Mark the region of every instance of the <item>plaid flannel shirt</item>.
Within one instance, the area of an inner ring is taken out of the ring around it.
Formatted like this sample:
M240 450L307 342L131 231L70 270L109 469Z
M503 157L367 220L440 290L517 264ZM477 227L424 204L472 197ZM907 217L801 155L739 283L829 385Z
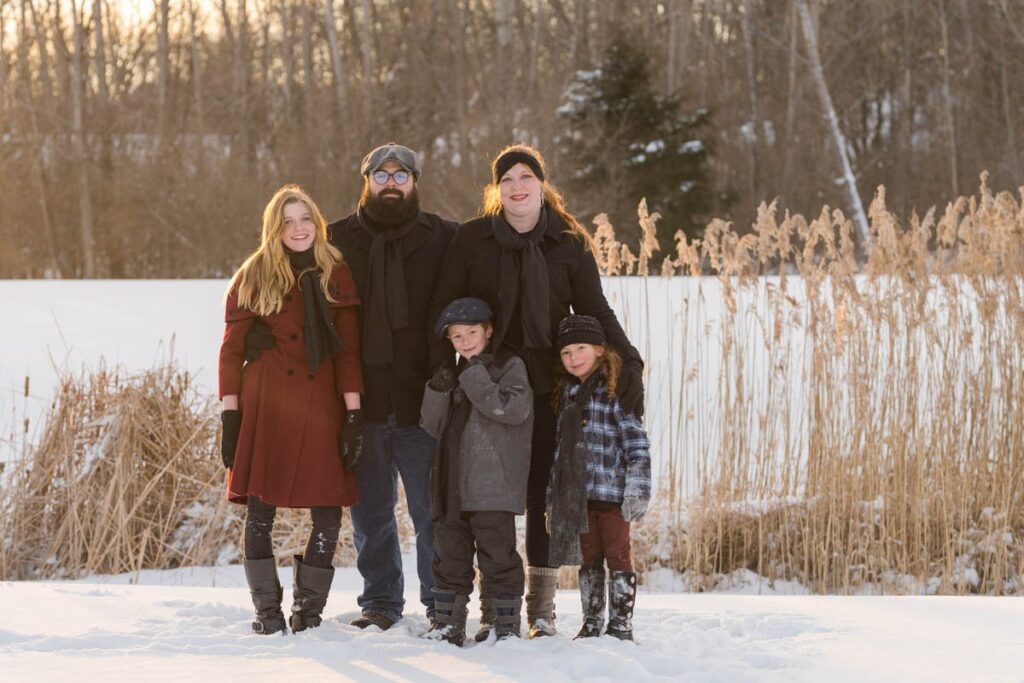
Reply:
M587 460L587 500L621 503L625 496L639 497L649 500L651 492L650 444L645 428L639 419L624 412L617 398L610 398L606 387L603 383L595 391L583 412L582 437L587 446L589 456ZM562 406L579 391L580 385L572 382L564 390L561 402ZM560 429L556 429L556 445L560 434ZM549 502L552 494L549 482L548 497ZM555 460L559 456L556 447Z

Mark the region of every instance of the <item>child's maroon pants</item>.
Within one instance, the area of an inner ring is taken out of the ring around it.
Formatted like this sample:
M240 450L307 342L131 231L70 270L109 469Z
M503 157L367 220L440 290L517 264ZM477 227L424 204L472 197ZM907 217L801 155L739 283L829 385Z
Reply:
M601 569L606 560L609 571L632 571L630 540L630 523L623 519L620 504L600 501L588 501L588 531L580 536L580 541L583 562L580 569Z

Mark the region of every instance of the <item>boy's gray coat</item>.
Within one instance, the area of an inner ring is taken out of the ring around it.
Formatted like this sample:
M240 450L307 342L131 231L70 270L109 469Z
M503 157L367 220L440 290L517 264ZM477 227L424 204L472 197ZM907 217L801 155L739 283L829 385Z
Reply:
M533 418L533 395L529 384L525 365L519 357L511 356L499 367L492 354L486 353L459 374L459 385L473 406L462 435L453 435L460 450L458 480L462 511L506 511L524 514L531 449ZM427 384L421 414L421 426L440 443L453 393L436 391Z

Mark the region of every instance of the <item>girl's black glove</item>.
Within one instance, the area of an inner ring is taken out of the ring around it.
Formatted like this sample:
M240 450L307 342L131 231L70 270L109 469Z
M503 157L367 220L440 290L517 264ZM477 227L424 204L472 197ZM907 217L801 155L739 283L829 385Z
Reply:
M250 328L246 335L245 340L244 356L246 362L252 362L259 358L263 350L273 349L276 345L276 341L270 327L261 319L257 319Z
M223 410L221 414L222 428L221 451L222 460L226 469L232 469L239 436L241 423L241 414L239 410Z
M339 450L342 463L346 470L350 472L354 471L362 453L363 445L363 434L364 418L360 409L353 409L346 412L344 423L341 430Z
M644 409L644 391L642 375L642 368L628 365L624 365L620 374L617 391L620 404L625 413L634 415L639 419L643 419Z

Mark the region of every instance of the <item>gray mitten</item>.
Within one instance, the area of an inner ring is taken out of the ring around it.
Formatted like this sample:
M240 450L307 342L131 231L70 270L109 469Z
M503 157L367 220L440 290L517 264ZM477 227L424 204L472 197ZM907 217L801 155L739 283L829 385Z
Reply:
M648 499L644 497L634 496L625 496L621 508L621 513L624 520L628 522L635 522L640 520L644 515L648 506Z

